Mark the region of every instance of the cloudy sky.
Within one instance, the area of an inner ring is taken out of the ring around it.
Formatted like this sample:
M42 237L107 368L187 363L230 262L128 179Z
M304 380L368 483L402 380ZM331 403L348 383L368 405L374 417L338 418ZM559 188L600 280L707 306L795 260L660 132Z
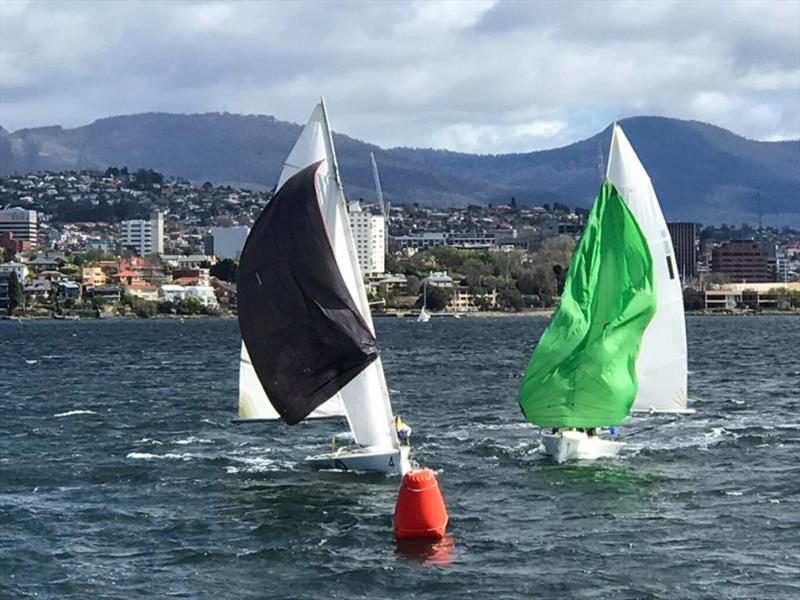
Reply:
M104 116L151 111L186 112L222 111L264 114L303 123L319 95L325 95L335 130L384 146L430 146L471 152L494 153L555 147L592 135L619 117L652 114L707 121L754 139L768 140L800 138L800 0L684 2L519 2L513 1L405 2L99 2L38 2L0 0L0 124L9 130L52 124L78 126Z

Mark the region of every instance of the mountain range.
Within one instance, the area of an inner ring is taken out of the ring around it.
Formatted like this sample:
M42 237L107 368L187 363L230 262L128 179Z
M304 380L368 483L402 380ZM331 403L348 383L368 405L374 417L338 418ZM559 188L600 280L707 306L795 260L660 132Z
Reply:
M300 126L268 116L223 113L189 114L148 113L104 118L85 126L68 129L57 126L23 129L11 133L0 127L0 174L105 168L111 166L154 169L168 176L246 187L272 188L283 162L300 131ZM667 219L715 224L762 223L800 228L800 141L763 142L750 140L708 123L642 115L619 121L652 178ZM590 207L601 181L611 133L611 126L590 138L553 150L495 155L481 155L420 148L382 148L338 133L334 136L345 188L350 198L375 198L369 154L375 153L385 197L393 203L415 203L435 207L509 202L513 196L519 206L558 201L573 206Z

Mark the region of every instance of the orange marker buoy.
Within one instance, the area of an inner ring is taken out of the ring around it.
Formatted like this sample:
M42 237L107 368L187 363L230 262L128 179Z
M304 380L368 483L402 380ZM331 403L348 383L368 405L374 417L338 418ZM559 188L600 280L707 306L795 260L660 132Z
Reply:
M396 539L434 539L438 540L444 537L448 519L447 510L434 473L431 469L422 469L407 473L403 478L396 505L394 519L394 531Z

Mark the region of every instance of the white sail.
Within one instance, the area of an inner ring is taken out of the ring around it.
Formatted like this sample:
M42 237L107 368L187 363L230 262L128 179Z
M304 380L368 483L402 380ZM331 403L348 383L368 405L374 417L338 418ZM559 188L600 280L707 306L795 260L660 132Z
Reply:
M318 106L294 146L283 166L276 189L279 190L289 178L306 167L325 158L327 154L327 145L325 131L321 124L323 120L322 108ZM242 341L240 357L239 388L239 419L261 419L272 420L281 418L269 401L253 368L246 347ZM310 414L308 418L326 418L347 416L341 396L337 394Z
M270 402L253 368L245 344L241 343L239 379L239 404L238 415L240 420L279 420L280 416ZM307 417L308 419L345 417L346 413L341 399L338 395L320 406Z
M350 227L345 198L339 177L332 137L323 105L321 101L315 108L307 124L285 162L276 189L280 189L289 178L311 164L326 160L318 171L317 185L321 212L338 267L350 293L364 320L374 335L374 328ZM340 414L343 408L356 442L362 446L389 448L398 448L387 388L380 358L372 363L339 392L318 408L311 416L321 416L321 412ZM268 409L274 414L274 410L267 400L248 358L246 350L243 345L240 366L240 412L265 414ZM253 382L257 385L260 395L253 390Z
M621 128L614 124L606 176L620 193L637 220L647 240L653 260L655 285L658 298L656 312L644 334L636 367L639 385L638 393L632 411L637 412L685 412L687 405L687 348L682 289L670 235L650 179Z

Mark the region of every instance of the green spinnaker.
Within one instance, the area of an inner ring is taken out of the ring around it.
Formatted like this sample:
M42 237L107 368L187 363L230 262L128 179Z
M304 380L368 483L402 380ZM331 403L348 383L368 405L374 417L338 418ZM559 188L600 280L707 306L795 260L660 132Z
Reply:
M625 420L635 399L638 385L635 366L642 336L656 309L657 296L655 292L652 259L647 242L634 217L613 185L606 179L588 217L584 232L572 258L559 306L533 353L520 391L519 402L528 421L543 427L598 427L620 424Z

